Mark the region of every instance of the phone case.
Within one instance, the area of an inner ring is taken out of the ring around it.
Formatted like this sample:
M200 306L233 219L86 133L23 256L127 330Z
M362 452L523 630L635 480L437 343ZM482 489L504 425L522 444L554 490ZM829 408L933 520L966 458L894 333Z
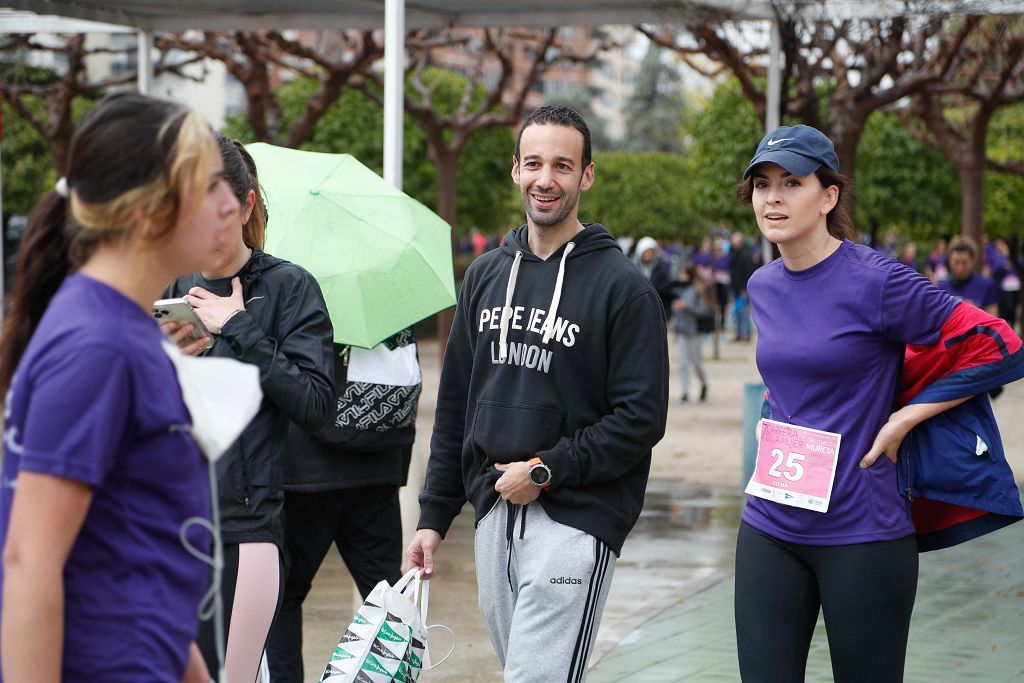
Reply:
M153 307L153 317L161 324L168 322L175 322L181 325L192 324L193 328L187 339L193 342L205 337L210 340L204 349L212 348L213 344L213 338L204 324L195 312L191 305L181 298L155 301Z

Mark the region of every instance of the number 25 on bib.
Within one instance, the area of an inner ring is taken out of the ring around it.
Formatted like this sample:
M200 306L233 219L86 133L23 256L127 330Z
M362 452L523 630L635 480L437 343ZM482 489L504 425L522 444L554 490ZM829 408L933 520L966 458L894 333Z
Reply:
M747 494L773 501L777 503L823 513L827 511L832 491L841 438L840 434L811 429L766 419L762 423L762 430L754 472L745 490Z

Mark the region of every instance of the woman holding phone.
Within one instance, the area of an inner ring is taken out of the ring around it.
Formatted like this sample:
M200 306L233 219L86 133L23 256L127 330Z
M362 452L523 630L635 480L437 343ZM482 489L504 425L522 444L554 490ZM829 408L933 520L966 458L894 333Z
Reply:
M817 129L800 125L780 128L763 138L736 191L740 200L751 204L762 235L779 247L782 258L757 270L747 285L758 336L756 363L768 389L764 415L792 432L811 429L841 435L835 450L793 446L766 471L779 479L777 491L750 485L737 541L735 603L740 668L744 681L803 682L808 651L819 610L823 610L836 682L901 681L918 573L918 551L959 542L1019 518L1020 504L984 391L1021 376L1021 342L1003 322L953 299L910 268L852 241L852 182L841 174L832 142ZM956 493L922 501L925 476L948 478L936 490ZM804 475L814 470L816 480L833 483L819 492ZM921 511L950 516L946 522L930 524ZM936 539L957 525L966 531L956 539ZM984 436L990 456L980 459L974 449ZM991 502L1004 498L1013 502L993 516ZM932 465L928 470L907 466L909 457ZM969 499L978 509L949 504ZM962 423L982 431L960 434ZM902 444L912 429L917 437Z
M321 430L334 415L334 390L333 331L321 290L307 270L262 252L267 214L260 192L255 162L240 143L217 133L225 175L243 209L233 228L212 250L212 266L176 281L166 294L167 298L185 297L213 336L213 347L203 352L208 340L186 341L187 329L170 330L185 352L235 359L258 366L264 397L258 414L239 439L217 462L219 495L225 563L223 578L225 622L228 626L225 665L229 683L252 683L257 676L265 643L282 597L284 532L281 460L290 421L310 432ZM216 665L212 622L203 622L199 643L209 667Z
M224 180L222 164L210 128L199 115L182 106L134 94L109 95L83 121L72 139L65 177L35 207L21 243L13 290L0 344L0 390L6 394L3 473L0 491L0 540L4 544L2 621L0 627L2 678L5 683L75 681L209 681L194 644L198 626L198 606L207 581L207 566L187 551L178 536L190 518L211 516L206 460L187 429L191 422L172 363L162 347L163 335L149 312L169 280L206 265L215 242L238 221L239 203ZM208 535L187 533L193 547L209 550Z

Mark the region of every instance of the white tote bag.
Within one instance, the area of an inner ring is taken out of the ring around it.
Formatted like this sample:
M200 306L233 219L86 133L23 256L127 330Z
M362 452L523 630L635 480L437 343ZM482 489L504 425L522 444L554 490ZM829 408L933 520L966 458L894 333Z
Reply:
M422 670L432 669L427 648L427 630L435 626L447 630L454 635L445 625L427 626L429 582L420 578L421 569L415 568L405 574L393 587L383 580L373 589L359 609L331 657L320 680L324 683L416 683ZM451 650L438 664L442 663L454 652L454 643Z

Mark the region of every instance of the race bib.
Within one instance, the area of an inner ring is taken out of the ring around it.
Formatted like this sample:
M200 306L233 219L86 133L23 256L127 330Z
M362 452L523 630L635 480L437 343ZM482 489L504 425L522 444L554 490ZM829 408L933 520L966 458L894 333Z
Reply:
M745 490L747 494L786 505L824 513L828 510L841 440L840 434L811 429L764 419L754 472Z

